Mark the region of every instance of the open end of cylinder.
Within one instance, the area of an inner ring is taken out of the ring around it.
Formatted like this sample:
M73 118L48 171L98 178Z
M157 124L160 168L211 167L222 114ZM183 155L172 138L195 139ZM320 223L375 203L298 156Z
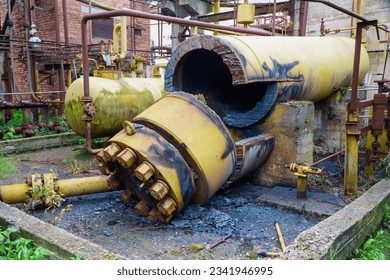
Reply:
M264 82L257 82L234 86L231 69L224 63L224 59L216 52L204 49L196 49L187 53L180 59L174 71L173 82L173 89L179 91L183 91L194 94L203 94L207 105L215 111L223 120L227 126L243 128L254 124L259 121L268 113L275 101L277 88L276 83Z

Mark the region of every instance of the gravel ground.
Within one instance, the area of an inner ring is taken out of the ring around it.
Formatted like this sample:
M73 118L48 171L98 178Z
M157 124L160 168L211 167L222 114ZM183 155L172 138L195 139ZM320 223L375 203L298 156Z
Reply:
M100 245L110 251L131 259L242 259L255 258L258 251L282 252L281 251L274 225L275 220L280 225L286 245L290 244L300 233L318 223L320 219L293 212L255 204L256 198L264 192L266 188L245 183L242 183L214 195L206 206L192 205L168 224L164 224L150 221L138 215L133 209L133 205L125 206L119 198L119 192L67 198L62 205L62 209L72 204L71 210L63 214L62 219L58 219L61 212L59 208L53 213L42 210L32 210L30 214L44 221L51 222L57 217L56 225L76 235ZM38 172L45 173L52 171L58 174L60 179L93 175L99 174L95 166L76 175L70 174L74 167L91 163L91 158L82 151L74 147L64 147L56 149L37 151L33 153L15 155L9 158L16 163L18 171L0 180L0 185L21 182L27 175ZM228 240L213 248L209 247L220 239L229 235Z

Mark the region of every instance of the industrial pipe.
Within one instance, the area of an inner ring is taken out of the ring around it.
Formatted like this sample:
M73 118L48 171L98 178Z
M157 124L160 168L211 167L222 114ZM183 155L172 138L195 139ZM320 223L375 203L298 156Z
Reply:
M106 177L100 176L79 178L71 179L57 180L53 174L34 174L26 180L26 183L6 185L0 186L0 201L11 204L16 203L22 203L34 196L34 192L39 194L45 187L46 193L53 190L58 194L65 197L84 195L97 193L108 192L113 190L109 185Z
M111 175L109 180L117 181L116 185L121 185L126 189L121 198L128 204L134 199L138 199L135 209L138 213L151 219L167 222L180 212L190 203L203 204L219 189L248 174L263 164L268 159L274 144L274 136L267 134L262 134L235 142L226 127L216 113L196 98L189 94L176 92L165 96L141 113L130 122L124 122L124 129L108 141L103 151L98 153L99 168L104 175Z
M269 32L262 30L254 30L235 27L223 26L202 22L160 15L153 14L134 10L115 10L113 11L90 14L84 16L81 23L82 43L83 67L83 80L84 96L80 99L85 109L82 119L85 123L85 129L86 147L89 153L97 153L91 147L91 122L94 118L88 115L88 108L91 107L93 100L90 94L88 58L88 47L87 43L88 39L87 26L87 22L94 19L107 18L119 16L128 16L167 22L189 26L197 26L209 28L213 28L222 30L233 31L240 33L256 35L270 35Z
M354 57L354 40L341 37L287 37L233 36L223 35L219 36L199 35L188 39L182 43L172 55L165 72L165 90L170 91L183 91L195 94L204 94L207 104L221 116L226 125L240 128L247 127L256 123L266 116L276 102L290 100L318 101L327 97L334 93L336 88L348 87L351 82ZM369 67L368 54L362 47L360 58L359 80L362 80Z
M126 21L126 17L122 16L120 20L120 23L115 26L113 33L113 51L117 53L119 53L119 38L118 34L120 31L121 35L121 51L119 56L120 60L122 60L126 57L127 51L127 34Z

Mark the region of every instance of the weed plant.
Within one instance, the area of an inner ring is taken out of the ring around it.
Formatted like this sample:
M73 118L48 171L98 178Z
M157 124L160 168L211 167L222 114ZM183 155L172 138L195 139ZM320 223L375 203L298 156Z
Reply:
M369 237L367 241L358 249L352 255L351 259L356 260L390 260L390 206L386 204L385 216L384 214L383 224L382 228L377 231L376 233Z
M43 260L50 256L50 252L46 249L40 246L35 246L33 240L22 238L13 238L18 230L14 227L9 227L3 231L0 227L0 260Z
M5 175L9 174L13 174L16 170L16 166L14 162L4 155L0 153L0 179L3 179Z

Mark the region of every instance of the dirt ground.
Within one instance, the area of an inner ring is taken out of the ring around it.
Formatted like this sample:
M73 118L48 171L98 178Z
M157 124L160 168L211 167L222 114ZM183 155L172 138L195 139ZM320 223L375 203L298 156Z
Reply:
M133 209L133 205L126 206L119 198L119 191L109 193L67 198L62 204L62 209L71 204L71 210L64 213L62 219L58 220L61 209L57 209L54 213L46 213L43 209L29 211L31 215L50 223L57 217L55 225L99 245L110 251L130 259L244 259L257 258L257 252L262 251L281 252L280 246L273 223L278 222L281 228L286 245L290 244L300 233L318 223L322 219L294 212L256 204L256 198L268 189L247 183L241 183L214 195L206 205L191 205L182 213L167 224L150 221L138 215ZM0 185L23 182L28 174L54 172L62 179L77 177L101 175L97 168L97 162L79 146L72 146L38 151L8 156L8 159L16 164L18 170L13 174L7 175L0 181ZM228 240L213 248L209 248L221 238L229 236ZM15 207L23 209L24 204L19 204Z

